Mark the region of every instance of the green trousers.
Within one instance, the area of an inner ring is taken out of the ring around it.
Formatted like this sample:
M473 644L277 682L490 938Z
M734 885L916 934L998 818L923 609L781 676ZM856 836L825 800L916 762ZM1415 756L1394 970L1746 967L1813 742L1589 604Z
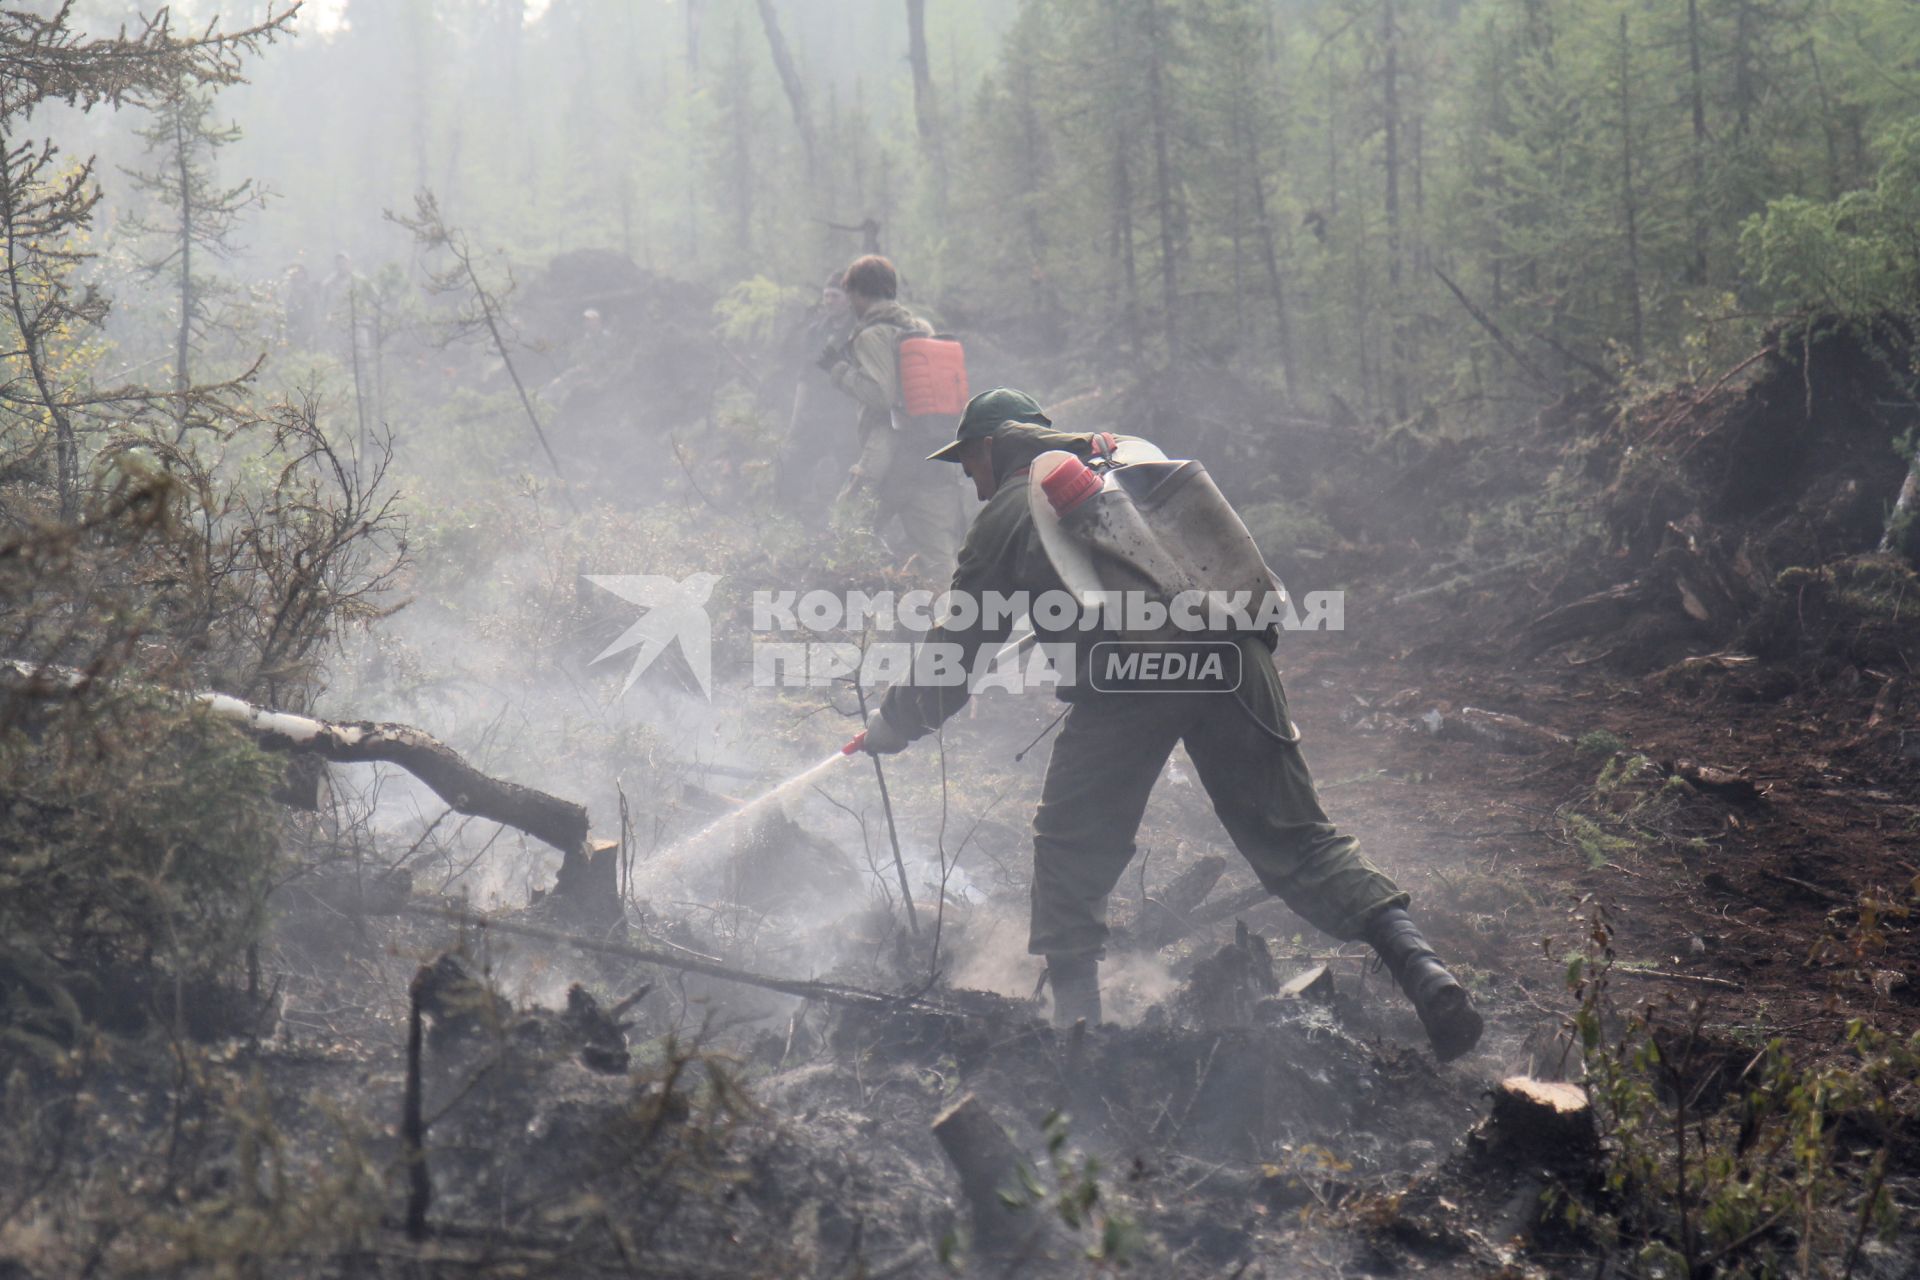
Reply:
M924 456L947 440L925 440L915 434L884 427L869 431L863 440L860 455L834 505L833 526L842 533L879 535L903 558L919 555L930 572L943 575L952 570L962 522L958 469L948 464L927 462ZM886 539L885 531L893 518L900 520L899 539Z
M1284 691L1265 647L1250 639L1242 644L1247 669L1239 693L1087 693L1071 707L1052 751L1034 824L1035 850L1029 951L1041 955L1100 954L1108 935L1107 900L1135 853L1135 838L1152 789L1176 743L1184 743L1220 821L1263 885L1316 927L1343 941L1359 937L1369 916L1383 907L1406 906L1409 896L1359 854L1354 838L1338 833L1323 811L1298 745L1279 741L1262 723L1290 736Z

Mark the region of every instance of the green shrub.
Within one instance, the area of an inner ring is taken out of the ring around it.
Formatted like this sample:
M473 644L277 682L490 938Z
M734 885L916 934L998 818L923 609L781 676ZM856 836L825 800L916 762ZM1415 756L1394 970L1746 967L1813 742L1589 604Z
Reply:
M1732 1052L1707 1030L1704 1006L1644 1005L1627 1012L1615 1006L1610 989L1613 931L1604 911L1590 920L1589 947L1568 965L1568 983L1580 1004L1573 1022L1607 1158L1603 1194L1595 1199L1555 1192L1554 1201L1568 1222L1586 1227L1635 1276L1757 1277L1783 1275L1842 1277L1854 1275L1869 1238L1892 1239L1902 1226L1901 1207L1888 1188L1889 1166L1920 1120L1920 1036L1889 1035L1856 1018L1825 1054L1796 1057L1780 1038L1769 1038L1755 1055L1744 1044Z
M200 982L222 976L258 936L276 864L279 818L269 794L283 776L284 762L263 752L231 727L164 695L97 689L66 700L39 719L28 719L0 735L0 790L11 799L0 813L0 966L14 970L15 1005L0 1016L20 1029L65 1036L62 998L49 988L83 972L105 986L164 972L177 982ZM79 994L82 1010L97 1000Z

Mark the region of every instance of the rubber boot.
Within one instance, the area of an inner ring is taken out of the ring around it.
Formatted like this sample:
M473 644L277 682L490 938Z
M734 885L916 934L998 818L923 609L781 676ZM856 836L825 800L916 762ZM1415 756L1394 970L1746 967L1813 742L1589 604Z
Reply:
M1482 1033L1483 1021L1465 988L1448 972L1405 910L1396 907L1378 911L1367 923L1365 939L1381 956L1387 968L1413 1005L1425 1029L1437 1058L1445 1063L1472 1051Z
M1098 959L1092 956L1049 956L1048 961L1048 977L1054 996L1053 1026L1068 1029L1083 1019L1091 1026L1100 1023L1101 1005L1098 977Z

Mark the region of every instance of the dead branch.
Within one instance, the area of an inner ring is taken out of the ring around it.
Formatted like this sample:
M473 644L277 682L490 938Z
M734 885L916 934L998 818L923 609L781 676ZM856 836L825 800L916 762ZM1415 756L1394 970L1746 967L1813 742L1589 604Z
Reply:
M505 921L473 913L421 903L407 908L415 914L447 920L465 926L563 944L588 952L667 967L822 1002L869 1008L907 1009L947 1016L963 1016L961 1010L925 998L891 994L820 981L779 978L736 968L694 954L602 941L522 923Z
M402 1137L409 1184L406 1218L407 1237L417 1242L427 1237L427 1216L432 1196L431 1180L424 1147L425 1124L422 1105L422 1001L424 984L433 972L429 967L421 966L411 984L407 1062L403 1112Z
M1554 381L1537 367L1507 336L1494 320L1467 296L1461 288L1444 272L1435 266L1434 273L1468 312L1471 317L1485 329L1527 375L1543 387L1552 387Z
M1558 607L1534 619L1523 628L1526 643L1533 652L1540 652L1568 640L1611 631L1644 603L1651 593L1641 581L1637 579L1592 594Z
M1531 566L1549 558L1550 553L1542 552L1515 559L1493 567L1460 575L1437 584L1403 593L1392 598L1389 603L1396 606L1431 596L1449 594L1457 590L1477 585L1514 570Z
M1605 385L1611 387L1619 387L1619 378L1616 374L1593 361L1579 354L1546 333L1535 333L1534 339L1548 346L1565 359L1590 373Z
M1643 978L1742 991L1746 990L1742 984L1728 980L1709 976L1619 965L1610 970L1613 975Z
M1759 873L1767 878L1799 889L1819 899L1844 907L1852 907L1856 905L1855 900L1851 897L1800 878L1769 870L1763 870Z

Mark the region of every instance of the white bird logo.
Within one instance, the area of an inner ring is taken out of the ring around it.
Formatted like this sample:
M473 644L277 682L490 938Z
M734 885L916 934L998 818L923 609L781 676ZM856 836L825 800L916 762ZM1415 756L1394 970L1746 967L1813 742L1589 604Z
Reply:
M676 640L704 695L710 699L711 622L705 608L719 576L699 571L679 581L663 575L588 575L588 582L646 610L641 617L591 661L595 663L628 649L639 647L620 691L623 696L647 668Z

